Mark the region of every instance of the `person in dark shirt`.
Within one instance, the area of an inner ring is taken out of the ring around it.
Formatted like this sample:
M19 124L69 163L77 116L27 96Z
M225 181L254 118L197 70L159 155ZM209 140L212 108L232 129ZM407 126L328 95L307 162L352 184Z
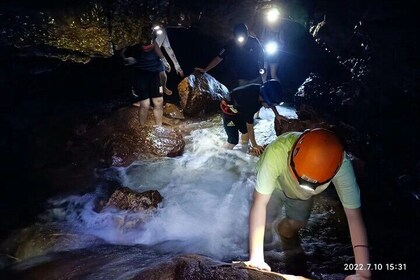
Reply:
M244 23L235 25L233 33L235 38L229 41L226 45L212 61L204 68L197 68L195 69L203 73L210 71L225 59L228 59L231 66L238 81L237 83L239 86L252 83L262 83L262 78L259 70L264 68L264 52L259 40L255 37L249 35L248 28Z
M153 38L151 27L146 26L142 29L140 43L122 51L121 54L124 60L125 65L132 67L132 92L136 102L132 105L140 108L140 122L142 126L145 124L150 106L150 99L153 103L153 109L156 125L161 127L162 123L163 109L163 88L161 84L159 73L164 69L163 66L168 64L160 49Z
M254 83L238 87L232 90L220 104L220 107L223 113L223 124L228 137L225 147L232 150L239 142L239 132L241 132L241 144L247 146L249 140L251 143L251 150L252 154L259 155L263 152L264 148L257 143L255 139L254 127L254 115L262 106L272 109L277 120L279 121L288 119L279 114L275 106L281 102L281 98L282 92L280 83L275 80L269 80L262 85Z

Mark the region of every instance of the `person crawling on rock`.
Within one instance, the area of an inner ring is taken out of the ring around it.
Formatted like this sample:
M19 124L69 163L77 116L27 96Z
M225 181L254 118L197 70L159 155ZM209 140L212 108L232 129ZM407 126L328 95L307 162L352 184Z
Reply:
M126 66L132 67L132 93L135 99L133 106L139 107L140 113L140 122L142 126L145 124L150 106L151 100L153 104L153 112L157 126L162 126L163 110L163 86L161 85L160 74L162 70L162 62L165 67L169 67L169 65L158 45L153 38L152 26L144 26L141 31L139 40L139 44L133 46L122 50L121 55Z
M254 131L254 115L262 106L273 109L276 119L280 122L287 119L279 114L275 106L276 105L280 104L282 92L281 85L277 80L269 80L262 85L253 83L233 89L220 104L220 107L223 113L223 120L224 128L228 137L227 142L224 146L225 148L232 149L239 143L239 132L242 132L241 141L243 146L247 147L249 140L251 143L251 153L258 156L263 153L264 147L257 144Z
M360 190L356 180L352 165L341 142L333 132L322 128L316 128L302 132L288 132L281 135L267 147L257 163L257 176L249 222L249 260L243 264L249 267L264 270L271 270L264 258L264 236L266 224L267 204L274 193L285 208L285 216L278 222L273 222L273 226L281 241L281 249L285 252L304 252L300 245L299 230L305 226L310 216L313 205L314 196L319 194L327 188L332 181L337 192L347 218L355 260L355 275L346 276L345 280L368 280L371 276L369 269L369 247L366 230L361 211Z

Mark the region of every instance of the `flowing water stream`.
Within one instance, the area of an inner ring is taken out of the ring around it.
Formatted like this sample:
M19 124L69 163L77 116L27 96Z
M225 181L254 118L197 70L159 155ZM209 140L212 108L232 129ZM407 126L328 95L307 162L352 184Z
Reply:
M49 200L49 206L40 219L40 227L53 227L82 236L93 236L94 238L79 238L76 245L65 244L61 247L55 247L54 251L76 249L85 253L78 257L79 268L93 258L102 264L100 270L94 267L84 279L97 279L107 276L113 279L124 279L153 263L159 262L181 253L195 253L226 261L238 259L246 260L248 251L248 218L255 181L254 169L257 158L244 152L245 148L226 150L222 147L226 138L220 116L215 116L209 121L201 123L185 139L187 144L183 155L176 158L166 158L151 162L136 162L126 168L111 168L96 171L99 177L115 180L136 191L158 190L164 198L158 209L152 214L142 214L108 208L99 213L94 210L96 202L102 191L100 187L94 192L79 196L56 197ZM337 213L337 199L328 197L318 198L307 228L302 233L303 247L306 253L304 262L292 261L296 266L288 265L288 259L283 253L273 252L267 254L276 260L279 265L272 268L288 273L309 275L315 279L340 279L343 262L351 261L351 250L345 232L346 223L342 221ZM260 114L261 118L255 126L257 143L268 143L275 138L272 112L263 109ZM27 260L15 266L19 271L63 255L57 254L38 257ZM280 113L292 118L296 117L294 110L279 106ZM273 212L280 212L274 201L270 207ZM96 246L95 237L104 245Z

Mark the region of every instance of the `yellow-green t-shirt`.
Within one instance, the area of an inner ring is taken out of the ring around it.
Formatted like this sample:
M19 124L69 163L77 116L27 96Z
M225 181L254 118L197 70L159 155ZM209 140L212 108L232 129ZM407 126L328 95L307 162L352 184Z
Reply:
M301 132L288 132L281 135L268 146L259 160L256 167L257 171L256 191L262 194L271 194L275 189L279 189L283 191L287 197L294 199L306 200L315 195L325 190L331 182L329 182L318 187L314 190L305 189L300 187L291 170L288 163L288 159L292 148L296 140L301 134ZM339 170L332 180L343 206L350 209L358 208L361 206L360 197L360 191L357 183L352 165L346 154Z

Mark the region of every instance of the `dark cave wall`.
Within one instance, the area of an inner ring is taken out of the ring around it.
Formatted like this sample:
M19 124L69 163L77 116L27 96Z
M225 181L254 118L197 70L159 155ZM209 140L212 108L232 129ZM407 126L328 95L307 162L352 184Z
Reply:
M6 193L1 204L9 206L10 216L17 207L25 214L25 207L44 201L52 193L62 191L44 183L46 178L38 175L36 167L66 164L66 143L76 135L80 124L91 126L105 114L128 104L129 88L126 71L117 55L118 50L136 42L139 28L146 20L162 22L172 26L191 27L175 29L169 35L179 60L186 74L191 72L195 66L204 67L229 37L232 25L244 20L258 36L262 26L261 13L266 1L236 1L232 0L196 1L191 0L153 1L128 0L124 1L57 1L52 4L48 1L28 1L4 1L0 6L0 58L2 66L0 70L1 104L1 128L5 133L1 140L2 156L10 160L4 163ZM419 158L416 147L416 138L412 136L418 127L418 88L417 74L419 68L414 9L395 1L296 1L279 1L286 12L290 46L281 71L282 81L290 92L295 92L311 73L319 77L304 85L329 93L319 98L316 93L301 101L313 105L322 113L330 114L352 126L359 132L357 142L361 151L360 155L376 173L371 173L371 184L381 186L384 180L388 185L382 190L387 199L393 196L398 175L412 172ZM227 69L222 64L210 73L228 85ZM15 186L28 186L31 191L21 197ZM172 72L169 77L173 89L179 80ZM191 31L197 39L190 48L183 47L191 41ZM77 185L68 180L63 188L68 190ZM313 29L325 19L325 23L314 34ZM379 191L376 187L368 190L373 194ZM315 38L309 37L309 30ZM38 154L44 155L32 160Z

